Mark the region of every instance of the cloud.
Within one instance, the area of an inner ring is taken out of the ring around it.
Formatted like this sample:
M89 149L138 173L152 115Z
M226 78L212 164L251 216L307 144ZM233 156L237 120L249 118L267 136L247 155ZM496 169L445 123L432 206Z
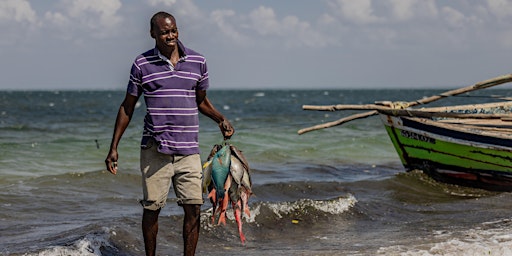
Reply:
M118 13L122 5L120 0L90 0L86 1L78 0L61 0L58 8L61 11L49 11L45 13L44 18L52 27L51 28L57 29L65 32L64 38L74 37L76 32L81 31L84 33L89 34L97 38L107 38L120 25L123 19Z
M461 12L451 7L447 6L446 6L444 7L443 7L441 13L442 11L443 16L447 23L450 27L458 28L462 28L466 27L467 21L467 19L465 15Z
M252 11L249 15L250 19L252 22L252 28L260 35L266 36L269 35L277 35L280 31L280 25L276 18L276 15L273 9L268 7L263 6L259 6L258 8Z
M249 42L249 38L241 33L233 23L229 22L229 18L233 17L237 14L232 10L213 10L210 15L210 19L215 25L219 30L220 34L221 34L233 42L240 44L245 44Z
M210 17L219 32L226 38L240 45L248 46L261 45L259 46L283 45L287 48L291 48L307 46L314 47L323 47L327 42L325 36L321 33L315 30L313 26L308 22L302 21L297 16L289 15L279 18L273 8L262 6L258 6L247 14L237 13L233 10L215 10L211 12Z
M493 45L509 48L512 44L509 27L512 20L512 0L496 0L476 1L466 0L452 1L428 0L328 0L327 5L331 8L320 18L322 26L329 26L332 34L338 34L337 40L341 42L326 44L326 46L339 45L358 47L368 47L382 49L397 49L401 47L437 49L441 51L464 49L468 50L478 46L485 47L490 44L486 38L493 37L496 41ZM321 27L313 27L313 30L322 31Z
M480 36L489 34L488 29L495 30L496 19L500 19L503 24L508 24L512 15L512 1L496 0L483 1L476 4L468 0L461 0L454 2L449 2L436 0L327 0L326 5L330 8L316 18L316 23L297 15L281 15L272 7L260 5L243 13L233 10L220 9L211 11L209 15L211 23L202 25L209 29L212 36L216 36L210 31L218 31L220 36L233 42L240 46L251 47L255 45L274 47L284 46L288 49L292 48L297 49L304 46L317 48L336 47L342 45L356 47L372 47L380 49L385 49L390 47L395 50L404 46L413 48L422 47L440 47L456 49L462 47L469 50L470 45L486 43ZM502 46L511 45L510 36L505 36L509 29L503 28L499 38ZM201 24L202 20L197 20L197 24Z
M486 2L490 12L500 18L512 17L512 1L508 0L487 0Z
M382 22L382 18L377 17L374 13L374 10L372 6L372 0L356 0L358 1L350 0L336 0L328 2L328 3L335 11L345 19L352 23L359 24L366 24L377 23Z
M37 20L36 13L32 8L30 4L27 0L4 0L0 2L0 22L13 21L21 23L23 22L27 22L31 24L35 24Z
M439 11L435 0L360 0L356 1L350 0L333 0L328 2L328 4L333 12L343 20L360 26L377 25L384 25L399 22L404 22L421 18L426 19L432 19L438 17Z
M2 46L8 46L15 45L24 40L31 37L37 29L41 26L41 22L38 19L37 14L31 6L29 2L25 0L4 0L0 2L0 28L2 32L2 36L0 36L0 45ZM4 47L0 48L0 54L8 50Z
M200 19L204 18L203 14L200 8L191 0L179 0L181 1L173 0L148 0L148 4L153 7L159 7L164 6L169 9L172 7L172 11L171 14L174 15L178 20L178 17L182 17L187 19L187 22L196 22Z
M390 3L392 7L392 12L397 20L408 20L414 17L414 13L412 9L412 7L415 1L413 0L389 0Z
M173 6L178 1L174 0L148 0L148 3L152 6L156 6L163 5L169 7Z
M498 42L500 46L507 48L509 51L512 47L512 29L509 27L512 22L512 1L508 0L487 0L482 8L488 16L485 22L492 22L494 26L489 26L485 27L485 33L483 33L482 37L487 38L492 38Z
M388 2L391 7L391 13L390 17L392 20L405 21L417 18L426 18L428 19L437 17L439 13L436 2L435 0L388 0Z

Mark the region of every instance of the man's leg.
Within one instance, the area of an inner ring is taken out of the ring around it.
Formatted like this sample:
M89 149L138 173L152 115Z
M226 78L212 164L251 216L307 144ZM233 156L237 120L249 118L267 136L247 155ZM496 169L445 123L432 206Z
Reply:
M184 204L183 207L185 215L184 218L183 228L184 250L184 255L191 256L195 255L196 247L198 242L200 226L200 205L192 204Z
M156 242L158 230L158 217L161 209L156 210L156 211L144 209L142 221L142 228L145 246L146 256L154 256L156 251Z
M154 139L150 139L147 143L145 148L141 148L140 155L140 168L142 176L142 180L143 200L140 201L144 209L142 220L142 228L145 246L146 255L155 255L158 229L158 218L161 208L165 205L169 190L171 186L171 180L174 173L173 166L168 164L173 161L174 157L160 153L157 149L158 144Z

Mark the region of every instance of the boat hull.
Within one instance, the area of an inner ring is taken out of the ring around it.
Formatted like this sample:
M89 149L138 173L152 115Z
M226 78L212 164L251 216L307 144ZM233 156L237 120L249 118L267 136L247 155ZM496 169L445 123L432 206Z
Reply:
M452 126L438 123L428 119L386 115L381 113L380 115L389 136L405 168L409 170L419 169L436 180L447 183L480 188L497 191L512 191L512 137L506 136L495 136L488 132L481 132L477 129L466 129L462 126Z

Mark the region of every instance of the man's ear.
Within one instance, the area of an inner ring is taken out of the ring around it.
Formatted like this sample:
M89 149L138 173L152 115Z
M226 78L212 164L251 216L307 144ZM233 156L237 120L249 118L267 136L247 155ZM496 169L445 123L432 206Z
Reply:
M156 37L156 35L155 35L153 30L150 30L150 33L151 37L155 39Z

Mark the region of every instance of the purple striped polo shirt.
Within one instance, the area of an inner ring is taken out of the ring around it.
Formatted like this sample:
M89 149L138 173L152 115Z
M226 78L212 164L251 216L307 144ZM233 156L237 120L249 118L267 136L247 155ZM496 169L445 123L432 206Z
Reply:
M137 97L144 95L147 110L144 122L144 128L141 147L145 147L150 138L154 138L158 143L158 151L165 154L187 155L199 153L199 145L198 141L199 125L198 109L196 101L196 90L206 90L209 86L208 72L205 58L200 54L183 46L182 42L177 42L183 55L172 70L169 63L159 57L157 47L137 56L132 65L130 78L127 89L128 93Z

